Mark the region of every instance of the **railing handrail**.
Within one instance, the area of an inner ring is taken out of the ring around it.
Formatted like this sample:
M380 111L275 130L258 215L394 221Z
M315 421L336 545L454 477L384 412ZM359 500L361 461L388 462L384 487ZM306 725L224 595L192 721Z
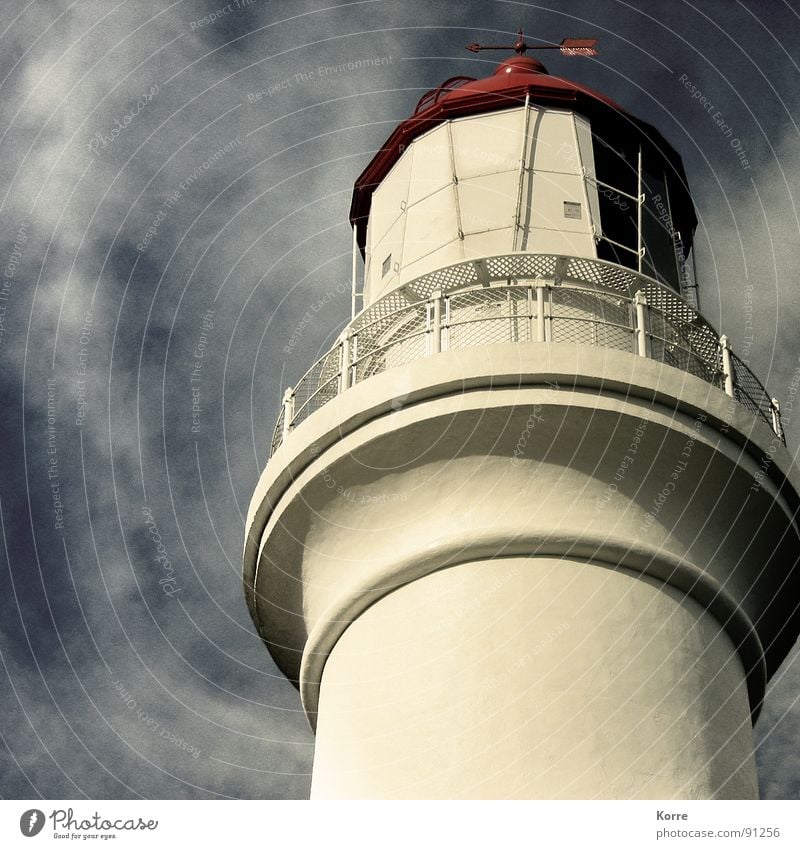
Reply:
M359 365L419 336L431 335L423 357L445 349L442 331L488 322L528 320L530 341L552 340L554 324L560 332L571 322L624 330L633 335L631 353L661 360L718 386L724 376L724 392L762 418L783 441L779 407L747 365L732 352L726 336L720 336L694 308L661 282L613 263L588 258L519 253L460 263L429 273L388 294L360 312L349 324L335 346L319 358L287 394L290 402L283 410L271 444L271 455L301 416L302 420L356 382ZM442 305L461 295L475 298L474 304L458 304L455 311L484 304L514 305L514 313L460 318ZM579 307L585 314L559 315L552 310L562 305L553 296L558 291L582 291L589 300ZM628 305L629 324L605 319L601 295L610 295ZM403 313L412 314L425 315L424 325L414 324L398 337L385 338L398 330L397 322ZM371 339L368 351L361 353L358 337ZM362 380L392 367L382 362ZM507 292L526 290L525 296L508 300ZM687 356L683 365L676 364L674 354L677 350ZM659 316L664 328L660 334L653 326L653 317ZM464 278L480 273L481 280L463 285ZM753 397L742 384L759 389L762 397ZM293 401L302 387L303 403L295 409ZM459 347L493 343L488 337ZM661 347L660 357L652 352L656 341ZM507 274L508 270L535 272L526 274ZM736 379L738 371L743 371L744 381ZM307 409L321 397L318 407ZM538 290L548 293L544 301ZM541 325L534 335L534 323ZM542 272L551 271L550 280ZM335 392L329 389L336 382Z

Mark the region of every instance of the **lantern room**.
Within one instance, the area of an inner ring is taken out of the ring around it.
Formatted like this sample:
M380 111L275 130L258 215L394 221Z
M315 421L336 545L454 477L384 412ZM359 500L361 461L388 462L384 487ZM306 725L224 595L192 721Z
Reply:
M694 302L691 246L697 221L680 157L655 128L632 117L607 97L577 84L549 75L541 61L521 55L504 60L487 79L452 78L422 97L410 119L401 122L356 182L350 216L358 248L364 259L364 305L437 268L480 257L518 252L559 254L609 260L659 280Z

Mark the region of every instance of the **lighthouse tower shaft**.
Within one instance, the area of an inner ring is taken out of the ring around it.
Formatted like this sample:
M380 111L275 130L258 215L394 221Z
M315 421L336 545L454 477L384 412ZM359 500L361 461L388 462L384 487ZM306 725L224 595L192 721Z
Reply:
M356 183L351 218L365 261L362 308L336 343L285 396L268 463L251 503L245 552L245 589L252 616L278 665L298 685L316 740L312 795L319 798L751 798L758 796L750 728L769 678L796 639L798 575L797 480L785 448L777 406L728 343L697 312L687 261L696 220L679 157L658 134L600 95L547 75L540 63L522 57L505 61L490 78L438 88L399 126Z

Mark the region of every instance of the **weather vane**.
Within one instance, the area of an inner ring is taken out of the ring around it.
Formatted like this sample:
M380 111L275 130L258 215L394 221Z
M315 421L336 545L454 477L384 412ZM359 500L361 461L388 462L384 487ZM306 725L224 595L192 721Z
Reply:
M559 44L552 44L530 45L525 42L523 31L521 27L518 31L518 39L514 45L481 45L477 43L468 44L466 49L477 54L480 50L513 50L522 56L528 50L559 49L564 56L575 56L579 55L592 56L598 55L595 46L598 40L593 38L566 38Z

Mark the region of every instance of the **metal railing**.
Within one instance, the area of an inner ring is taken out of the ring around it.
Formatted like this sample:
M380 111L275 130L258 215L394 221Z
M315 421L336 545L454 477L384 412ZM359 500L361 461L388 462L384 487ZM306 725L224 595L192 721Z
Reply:
M435 271L393 291L356 316L341 335L336 345L312 366L294 387L287 390L271 444L270 457L292 429L347 388L384 371L442 351L505 343L575 343L615 349L654 359L700 378L721 389L763 420L783 442L779 406L747 366L731 350L727 337L721 336L686 302L668 287L619 265L598 260L538 254L513 254L463 263Z

